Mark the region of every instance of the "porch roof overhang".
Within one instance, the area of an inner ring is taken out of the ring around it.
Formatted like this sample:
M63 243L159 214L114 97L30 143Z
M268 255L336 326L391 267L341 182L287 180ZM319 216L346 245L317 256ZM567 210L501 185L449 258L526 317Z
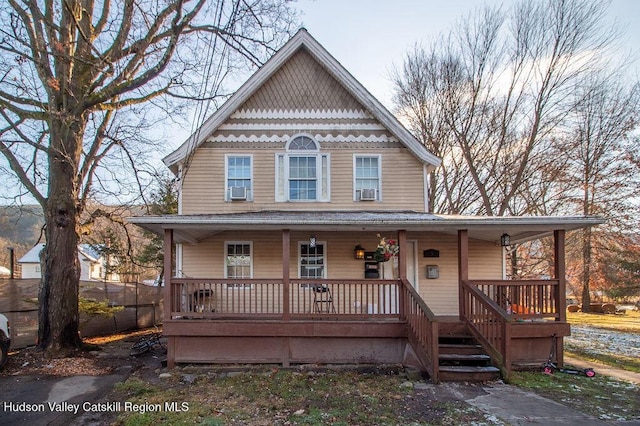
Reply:
M246 230L260 231L288 229L294 231L299 230L319 232L329 231L387 232L399 230L442 233L456 235L459 230L467 230L469 238L499 242L501 235L505 233L510 235L512 243L519 243L543 237L551 234L556 230L563 230L567 231L599 225L605 222L603 218L591 216L513 216L509 217L481 216L443 215L409 211L258 211L254 212L182 215L144 216L127 218L130 222L154 233L162 235L166 229L173 229L175 242L197 243L220 232Z

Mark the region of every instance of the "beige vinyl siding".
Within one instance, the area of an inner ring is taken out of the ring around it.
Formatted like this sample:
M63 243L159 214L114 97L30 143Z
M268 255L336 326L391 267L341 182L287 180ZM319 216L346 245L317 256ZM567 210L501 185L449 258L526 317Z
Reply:
M197 245L183 245L183 272L187 277L200 278L224 278L224 244L228 241L251 241L253 249L253 272L256 279L277 279L282 277L282 235L280 231L270 232L226 232L218 234ZM458 267L457 236L437 233L408 233L407 238L418 242L417 264L418 276L418 291L428 305L436 315L458 315ZM378 243L376 232L357 233L319 232L313 234L319 242L325 243L326 273L328 279L362 279L364 275L364 261L354 259L353 249L359 243L369 251L374 251ZM502 249L493 242L469 240L470 271L470 279L502 279ZM299 242L308 242L312 232L292 232L290 238L290 276L293 280L298 277ZM426 279L426 265L438 265L440 274L438 279ZM423 258L423 251L428 249L438 249L441 255L437 258ZM395 238L394 233L383 233L386 237Z
M426 233L413 234L409 233L407 238L418 240L418 255L417 260L419 280L418 291L428 305L436 315L458 315L458 259L457 236L433 233ZM493 242L488 242L469 239L469 279L502 279L502 249ZM437 265L439 269L439 279L426 279L426 265ZM423 251L428 249L435 249L440 251L440 256L436 258L423 258Z
M212 213L216 211L216 207L224 200L224 184L225 180L224 153L215 150L200 148L195 153L191 160L187 169L183 176L181 192L182 198L182 214Z
M283 153L285 149L257 149L253 151L246 149L233 150L218 148L201 147L197 150L183 179L182 196L182 214L198 214L249 211L268 209L280 209L313 210L319 208L327 209L376 210L407 210L424 211L424 179L422 164L404 148L388 148L360 150L354 149L345 149L321 150L320 153L330 153L330 202L275 202L275 157L277 153ZM354 153L365 155L372 154L380 154L382 159L382 201L362 202L353 200L354 173L353 164ZM253 201L225 201L225 154L251 154L253 158Z
M198 244L183 244L183 263L182 272L185 276L195 278L220 278L224 276L224 244L228 241L251 241L253 245L253 268L254 278L282 278L282 232L247 232L223 232ZM374 233L368 242L363 238L345 233L321 232L313 234L318 241L326 243L325 251L327 279L361 279L364 275L364 261L354 259L354 247L358 244L366 244L370 248L378 244ZM299 242L308 242L311 235L309 232L292 232L290 238L291 243L290 248L290 278L298 278Z
M457 248L457 238L450 235L434 233L409 234L407 237L418 241L418 249L417 258L419 282L418 287L418 292L432 311L437 315L456 315L458 311L458 271ZM437 265L439 269L439 279L426 279L426 265ZM434 249L439 251L439 258L423 258L423 250Z

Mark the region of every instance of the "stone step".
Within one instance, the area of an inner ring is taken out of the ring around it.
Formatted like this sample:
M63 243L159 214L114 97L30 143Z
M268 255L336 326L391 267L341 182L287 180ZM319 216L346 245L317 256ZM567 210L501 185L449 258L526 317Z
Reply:
M496 380L500 378L500 371L498 368L490 366L439 366L439 380L445 382L449 381L458 382L466 381L473 382L480 382Z

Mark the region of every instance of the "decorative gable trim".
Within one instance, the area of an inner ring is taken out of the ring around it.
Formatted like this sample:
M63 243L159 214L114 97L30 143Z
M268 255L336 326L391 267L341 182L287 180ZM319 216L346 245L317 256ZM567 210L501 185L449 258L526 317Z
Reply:
M305 48L362 106L406 147L417 158L426 165L428 169L432 169L440 165L441 160L429 151L375 98L332 56L304 29L301 29L255 73L210 117L177 149L162 160L173 172L177 173L179 165L187 160L191 153L205 141L253 94L301 48Z
M242 109L233 113L229 118L236 119L289 119L293 120L306 119L373 119L374 117L364 110L270 110L246 110Z
M358 131L383 131L387 128L376 123L344 123L326 122L324 123L227 123L220 126L217 130L224 131L268 131L291 130L309 131L314 130L325 130Z
M286 142L290 140L292 136L287 134L279 135L268 135L264 134L259 136L254 134L248 135L240 134L242 135L217 135L208 139L211 142L231 143L242 142L252 142L269 143ZM336 135L328 134L323 136L318 134L313 137L319 142L326 142L369 143L385 143L398 141L393 137L389 137L386 135L357 135L359 136L338 134Z

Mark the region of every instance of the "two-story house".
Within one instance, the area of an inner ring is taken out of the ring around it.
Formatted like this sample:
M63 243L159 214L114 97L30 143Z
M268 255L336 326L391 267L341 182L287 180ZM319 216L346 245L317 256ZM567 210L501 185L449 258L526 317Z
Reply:
M546 360L553 335L564 336L570 331L564 315L564 232L600 223L595 217L472 217L429 214L428 179L441 162L431 153L303 28L249 79L198 131L164 161L180 181L179 215L135 217L129 221L165 236L165 304L164 333L168 339L168 364L183 363L402 363L416 365L429 373L434 381L450 378L442 363L443 337L464 332L475 338L505 375L513 366ZM505 281L505 246L554 234L556 251L551 279L532 282ZM385 261L382 251L394 256Z

